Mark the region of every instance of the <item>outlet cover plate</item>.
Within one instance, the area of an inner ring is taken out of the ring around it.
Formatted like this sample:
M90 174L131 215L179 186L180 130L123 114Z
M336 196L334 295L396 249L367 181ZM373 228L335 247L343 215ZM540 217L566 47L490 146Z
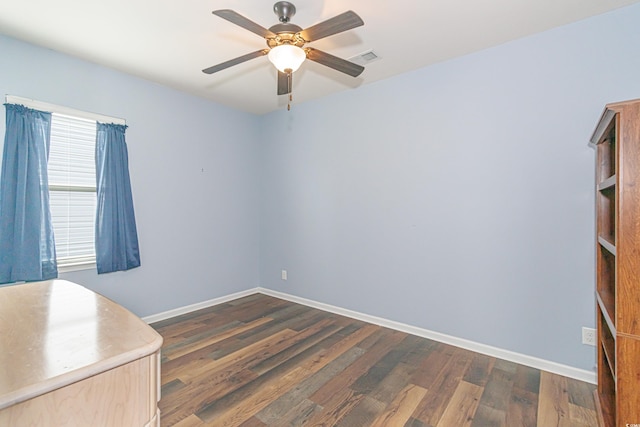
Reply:
M592 328L584 327L582 327L582 344L593 346L597 345L596 344L596 330Z

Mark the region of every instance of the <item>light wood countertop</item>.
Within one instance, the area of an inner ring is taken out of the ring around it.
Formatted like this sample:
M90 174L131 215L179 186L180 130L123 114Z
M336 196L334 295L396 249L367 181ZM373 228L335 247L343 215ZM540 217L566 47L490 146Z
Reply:
M63 280L52 280L0 287L0 409L13 405L149 355L159 350L162 343L162 337L138 317L114 302L79 285Z

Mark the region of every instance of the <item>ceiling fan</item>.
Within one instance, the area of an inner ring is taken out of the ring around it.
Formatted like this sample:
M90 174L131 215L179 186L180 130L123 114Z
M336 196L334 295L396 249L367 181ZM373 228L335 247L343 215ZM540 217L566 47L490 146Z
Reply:
M268 48L255 51L202 70L205 74L212 74L243 62L266 55L278 70L277 89L277 95L291 94L292 89L292 73L296 71L305 59L313 61L354 77L358 76L364 71L364 67L312 47L303 47L308 43L364 25L363 21L354 11L348 11L327 20L304 29L290 22L291 17L295 15L296 9L292 3L285 1L279 1L273 6L274 13L278 16L280 23L274 25L267 29L230 9L215 10L211 13L263 37L266 41Z

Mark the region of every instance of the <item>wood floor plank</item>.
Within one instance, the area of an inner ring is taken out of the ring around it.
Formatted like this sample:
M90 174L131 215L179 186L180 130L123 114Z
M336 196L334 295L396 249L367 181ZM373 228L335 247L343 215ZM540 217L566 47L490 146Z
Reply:
M282 351L268 358L253 366L251 369L259 375L303 352L316 345L335 333L339 330L338 326L332 325L330 319L325 319L307 330L305 334L300 334L301 339L291 345Z
M537 419L538 395L540 387L540 371L536 369L524 366L519 366L514 379L513 387L506 416L507 425L522 426L537 425Z
M225 351L230 347L232 347L237 340L232 336L230 337L224 338L219 341L197 350L194 350L181 356L170 359L163 354L164 372L170 372L177 368L183 367L187 364L197 360L212 359L217 359L212 356L218 352L229 354ZM186 347L186 343L182 348ZM246 347L245 343L242 347Z
M448 427L452 426L461 427L469 427L473 421L475 413L479 403L480 398L483 392L482 387L465 381L460 381L457 387L436 427Z
M380 328L379 326L373 325L365 325L365 326L356 330L342 339L336 342L324 351L320 352L316 358L306 361L305 366L309 369L315 372L323 368L324 366L332 361L355 346L361 341Z
M584 426L593 426L597 425L597 415L595 410L585 408L585 407L569 403L569 417L573 425Z
M344 336L343 340L335 344L326 350L322 348L322 342L296 355L254 379L241 385L202 408L202 411L206 411L210 414L227 410L242 401L249 398L253 394L259 392L262 388L267 386L269 382L274 381L293 370L299 368L312 373L316 372L342 354L348 351L353 347L353 343L357 343L377 329L379 327L372 325L367 325L356 330L353 330L351 334ZM347 344L352 342L352 346Z
M537 394L540 387L540 370L522 365L518 365L513 381L514 388L518 388L523 390ZM581 391L587 393L590 388L587 384L579 381L575 382L585 384L586 388Z
M238 427L267 427L267 425L258 419L254 417L252 417L247 420L246 420Z
M315 393L311 396L311 400L322 406L335 392L335 390L350 386L364 374L407 335L402 332L387 330L387 333L380 337L380 339L362 356L355 361L338 376L334 377ZM363 392L361 389L356 391Z
M291 407L288 411L279 418L273 421L270 425L274 427L287 426L300 426L306 424L311 417L316 413L322 411L322 407L307 399L304 399L296 405Z
M455 347L444 345L437 345L427 356L427 357L419 361L417 368L412 379L412 382L428 390L431 386L442 374L443 369L447 366L455 352Z
M216 360L205 357L200 357L186 361L181 365L176 366L170 370L166 370L161 373L162 384L177 379L185 383L189 382L199 377L206 376L211 372L222 371L231 365L244 362L250 359L247 363L256 361L257 354L264 354L262 352L275 351L272 347L280 345L282 340L296 335L295 331L285 330L268 338L238 350L238 351Z
M246 369L237 372L230 370L219 371L215 370L198 378L179 389L170 394L164 395L159 404L162 415L163 425L171 425L188 415L197 412L201 409L215 402L219 399L233 392L244 384L249 383L256 378L254 373Z
M510 426L506 421L507 414L503 411L484 405L480 403L474 415L474 418L471 427L514 427L518 425ZM530 427L534 427L536 424L529 426Z
M490 374L485 385L481 399L481 404L498 410L506 413L510 402L510 397L513 386L513 374L512 374L501 369L496 365Z
M311 309L303 311L294 312L290 312L285 315L281 315L282 308L281 310L273 313L270 313L268 317L275 321L273 321L256 328L247 331L236 336L239 340L251 342L252 341L257 341L283 329L289 329L299 331L305 328L299 328L300 325L298 320L301 322L310 318L314 319L309 325L314 325L319 322L325 320L328 316L324 315L320 312ZM279 315L280 313L280 317L275 317ZM292 315L294 317L288 317Z
M172 394L186 386L183 382L178 379L176 379L161 385L161 395L168 395Z
M236 320L231 321L217 322L213 325L205 323L198 324L198 326L188 331L182 331L178 334L168 336L166 342L162 344L166 347L167 356L176 349L182 348L190 343L198 341L207 337L215 335L243 325L243 323Z
M508 426L520 427L533 426L537 425L537 415L538 397L537 390L534 392L518 387L514 384L505 416L505 425Z
M393 368L397 366L402 361L415 345L415 341L412 336L408 336L403 337L402 341L392 347L390 351L386 353L383 357L371 365L371 367L350 386L354 391L368 394L380 384Z
M316 412L307 422L309 426L318 427L333 427L349 413L366 397L364 394L356 393L349 388L344 388L346 389L339 390L322 406L323 410L320 412Z
M596 427L593 393L593 385L364 322L260 294L246 297L152 324L165 338L162 359L162 398L159 403L162 427L242 426L247 427L367 427L371 426L412 427Z
M250 302L257 301L262 301L265 299L265 295L259 293L256 293L249 295L224 303L228 306L238 306L245 305Z
M209 406L195 414L205 422L213 422L222 427L238 425L255 414L275 400L282 392L290 389L301 379L306 378L310 373L302 368L298 367L285 375L267 383L254 393L237 402L237 404L222 411L218 411L216 406Z
M207 400L203 400L203 396L195 396L190 399L184 397L188 390L180 391L174 398L192 411L210 405L211 399L220 397L222 390L233 391L245 382L255 380L255 375L245 370L262 359L276 353L281 349L289 346L291 342L303 339L315 331L312 327L302 333L297 334L293 331L287 330L281 332L219 360L201 361L198 367L188 366L186 370L179 368L174 369L174 375L178 375L180 380L187 383L192 382L195 387L203 383L207 385ZM174 419L180 415L171 408L167 408L170 419ZM245 372L249 375L242 378L237 377ZM213 377L209 372L217 372Z
M463 376L470 365L473 358L473 353L460 349L455 349L436 378L430 385L426 396L413 414L414 417L426 423L434 426L438 423Z
M364 398L362 399L334 425L337 427L353 427L370 426L378 416L382 413L386 406L385 404L374 399L364 394Z
M272 321L273 319L266 317L264 317L242 325L232 328L224 332L203 338L196 342L190 341L181 346L181 348L170 351L166 355L170 360L175 359L184 355L211 345L230 337L264 324Z
M160 332L164 332L167 327L170 327L175 324L181 324L193 322L197 322L199 317L210 318L216 318L218 313L228 306L228 303L223 303L215 306L215 312L209 307L193 311L174 317L163 320L153 323L153 327Z
M234 307L227 307L220 311L220 315L227 317L231 320L240 320L246 323L254 321L262 317L269 317L270 314L278 311L288 304L285 301L270 297L268 297L263 300L258 300L245 304Z
M409 419L419 403L424 397L427 392L425 388L410 384L398 393L396 397L386 408L373 422L370 426L375 427L404 426Z
M299 383L297 386L281 396L270 405L265 408L257 414L257 418L268 424L273 424L283 417L292 407L297 405L306 400L311 401L307 398L332 378L341 372L365 352L357 347L353 347L329 363L317 372ZM312 405L317 405L314 401Z
M496 359L492 357L489 357L484 355L476 354L473 358L469 368L462 379L464 381L483 387L485 386L490 373L494 366Z
M202 356L205 357L216 360L235 352L239 350L247 345L246 343L240 340L235 337L229 337L225 339L203 349ZM177 359L176 361L178 364L181 359Z
M189 416L174 424L171 424L175 427L200 427L205 426L205 423L199 418L194 414L189 415Z
M542 371L540 385L540 394L537 419L538 419L538 425L553 427L571 427L569 411L569 406L566 377L552 375Z
M588 384L584 382L568 378L567 379L567 390L570 403L577 405L590 410L595 410L595 403L594 399L589 396L593 388Z
M421 421L411 417L404 425L403 427L433 427L427 425Z
M410 384L410 380L417 367L403 362L399 362L393 369L375 388L370 394L374 399L387 404L391 403L400 391Z
M213 370L223 371L232 368L237 371L248 368L273 355L285 348L294 340L302 338L294 331L286 329L243 348L233 353L216 360L211 360L201 363L197 368L193 368L186 370L177 369L180 379L184 382L190 381L197 377Z
M168 344L163 343L164 345L171 344L171 340L179 340L183 339L186 334L191 334L194 329L197 330L204 327L208 327L207 323L201 322L197 322L185 321L181 323L173 323L163 328L157 328L157 332L158 331L163 334L163 337L165 337L165 342Z

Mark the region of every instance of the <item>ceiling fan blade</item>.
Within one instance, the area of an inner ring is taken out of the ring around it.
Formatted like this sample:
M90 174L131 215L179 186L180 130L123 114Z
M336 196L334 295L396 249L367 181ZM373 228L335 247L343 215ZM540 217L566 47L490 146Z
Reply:
M341 14L303 30L299 34L305 41L309 42L314 41L342 32L364 25L363 21L354 11L348 11Z
M262 50L256 51L230 60L213 66L202 70L205 74L212 74L230 67L252 59L262 56L266 55L268 53L268 49L264 49Z
M332 55L320 50L312 48L306 48L307 58L308 59L347 74L353 77L357 77L364 71L364 67L354 63Z
M265 38L272 38L276 37L276 34L232 10L228 9L214 10L212 13L226 20L250 31Z
M277 95L285 95L291 93L292 89L291 84L292 83L291 74L284 73L278 70L277 89Z

